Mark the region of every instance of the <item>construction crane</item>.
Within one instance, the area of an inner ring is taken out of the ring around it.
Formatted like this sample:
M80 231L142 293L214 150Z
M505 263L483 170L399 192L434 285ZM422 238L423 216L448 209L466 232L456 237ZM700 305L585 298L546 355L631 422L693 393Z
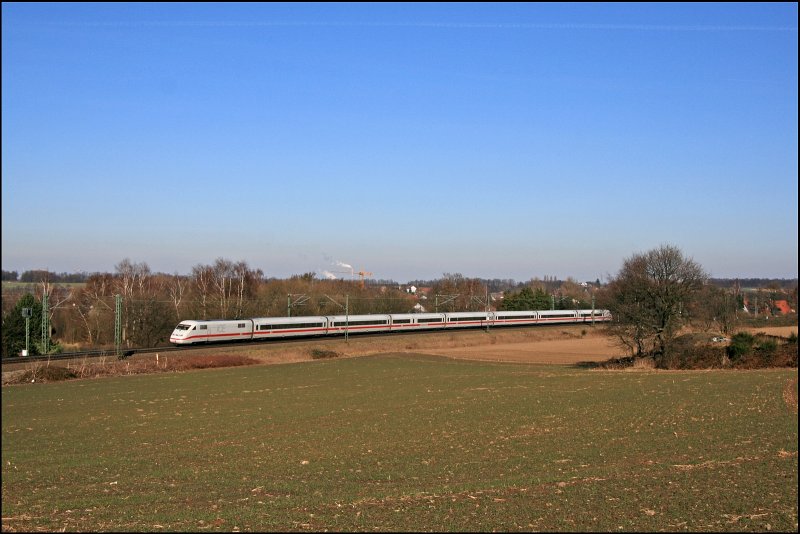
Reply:
M365 276L371 276L374 274L371 272L367 272L362 269L357 273L360 277L360 282L361 288L365 288Z

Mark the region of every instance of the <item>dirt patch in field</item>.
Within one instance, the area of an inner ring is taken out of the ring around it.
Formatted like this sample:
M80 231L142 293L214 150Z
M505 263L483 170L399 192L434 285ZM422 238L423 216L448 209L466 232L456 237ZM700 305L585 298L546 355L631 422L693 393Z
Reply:
M623 351L609 338L602 335L600 327L571 326L482 331L477 330L393 336L369 337L352 336L347 342L343 338L307 340L280 345L261 345L248 347L247 356L268 364L289 363L319 359L319 355L335 353L337 358L345 358L384 353L423 353L461 359L571 365L581 362L596 362L623 355ZM220 354L226 353L218 349L205 349Z
M572 365L583 363L597 363L628 356L625 350L616 344L616 340L605 335L603 326L569 325L556 326L527 328L433 332L423 334L395 335L371 337L352 336L346 341L342 338L321 338L278 344L253 345L246 350L247 356L266 364L292 363L317 359L327 354L334 354L337 359L385 353L422 353L458 359L488 361ZM754 331L784 337L797 333L797 326L753 328ZM241 354L241 348L221 350L213 347L206 350L224 354L228 350ZM712 334L697 334L709 338L709 344Z
M783 326L779 327L751 327L741 330L754 334L760 333L787 338L794 334L796 337L798 333L798 326Z
M498 344L486 346L479 346L426 350L427 353L461 359L488 361L500 361L529 363L573 365L582 362L598 362L622 355L620 348L609 338L597 336L587 336L577 339L559 339Z

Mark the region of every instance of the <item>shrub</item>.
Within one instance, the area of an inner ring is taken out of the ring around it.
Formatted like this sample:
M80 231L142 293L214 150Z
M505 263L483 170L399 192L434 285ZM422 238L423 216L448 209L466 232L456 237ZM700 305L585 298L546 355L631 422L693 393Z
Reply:
M310 350L311 358L315 359L334 358L339 356L339 354L332 350L328 350L316 348Z
M67 380L75 378L78 376L71 370L58 366L45 366L43 367L35 367L32 369L26 370L18 379L18 383L39 382L47 382Z
M739 359L752 352L755 339L753 335L745 332L735 334L732 338L730 344L726 349L728 357L734 361Z
M777 349L777 342L771 339L767 339L759 343L758 350L766 354L774 354Z

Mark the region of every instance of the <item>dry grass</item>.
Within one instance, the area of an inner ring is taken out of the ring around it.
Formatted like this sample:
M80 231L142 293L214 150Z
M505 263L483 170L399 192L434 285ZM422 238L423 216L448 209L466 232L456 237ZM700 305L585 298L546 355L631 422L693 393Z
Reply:
M58 365L51 363L38 362L27 364L25 369L3 373L3 384L39 383L76 379L80 379L180 371L211 368L232 367L257 364L257 360L240 355L208 355L204 356L178 357L171 358L167 356L156 358L152 357L132 359L121 361L114 359L85 359Z
M602 361L622 354L613 342L603 335L600 327L574 326L570 325L521 329L508 329L474 330L455 332L440 332L410 335L392 335L376 337L351 336L346 342L343 337L314 339L288 344L260 344L248 345L246 350L247 356L268 364L291 363L313 359L312 354L333 351L340 358L346 358L385 353L423 353L463 359L497 361L514 361L531 363L573 364L582 361ZM241 354L243 349L237 347L221 349L217 348L199 349L200 353Z

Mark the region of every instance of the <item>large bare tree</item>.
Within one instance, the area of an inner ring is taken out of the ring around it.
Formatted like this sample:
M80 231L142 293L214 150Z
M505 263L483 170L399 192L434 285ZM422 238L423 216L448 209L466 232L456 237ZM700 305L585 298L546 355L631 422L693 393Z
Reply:
M643 254L636 254L625 260L618 274L610 281L606 295L606 305L615 317L611 330L636 355L651 354L658 359L663 357L669 351L671 343L688 318L687 309L708 279L707 275L700 265L690 258L685 257L679 248L671 245L662 245Z

